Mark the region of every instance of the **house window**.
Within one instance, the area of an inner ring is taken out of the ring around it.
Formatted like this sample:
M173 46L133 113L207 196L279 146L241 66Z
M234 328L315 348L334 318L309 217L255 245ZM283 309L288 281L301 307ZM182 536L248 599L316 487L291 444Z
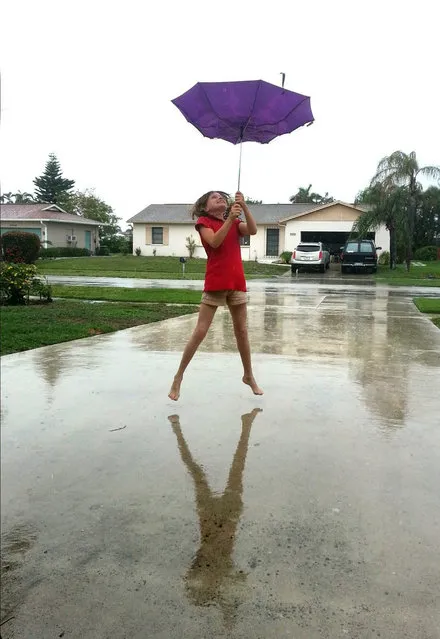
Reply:
M152 227L152 244L163 244L163 227Z
M240 245L243 246L250 246L250 235L246 235L244 236L240 236Z

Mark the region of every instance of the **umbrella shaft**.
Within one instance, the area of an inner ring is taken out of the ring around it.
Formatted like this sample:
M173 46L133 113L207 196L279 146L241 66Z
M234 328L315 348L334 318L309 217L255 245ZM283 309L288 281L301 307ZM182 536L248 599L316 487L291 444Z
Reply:
M240 141L239 163L238 178L238 186L237 190L240 191L241 173L242 155L242 141Z

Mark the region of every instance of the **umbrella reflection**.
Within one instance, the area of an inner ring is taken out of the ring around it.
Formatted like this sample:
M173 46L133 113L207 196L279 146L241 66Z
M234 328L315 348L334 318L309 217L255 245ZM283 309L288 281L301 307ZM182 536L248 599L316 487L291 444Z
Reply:
M245 584L247 575L234 565L233 552L237 528L243 509L243 476L251 429L254 419L261 409L255 409L251 412L241 416L242 431L230 469L226 486L222 495L211 490L204 470L194 459L183 436L178 415L169 416L176 437L181 458L193 480L200 530L200 545L195 557L186 574L186 588L189 599L196 605L202 606L217 605L222 611L226 625L230 626L233 622L236 610L241 599L239 588Z

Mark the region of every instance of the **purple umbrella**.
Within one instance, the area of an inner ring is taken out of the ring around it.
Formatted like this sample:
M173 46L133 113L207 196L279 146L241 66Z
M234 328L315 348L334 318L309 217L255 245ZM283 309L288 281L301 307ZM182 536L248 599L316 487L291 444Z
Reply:
M196 127L205 137L222 139L235 144L240 144L240 154L238 188L240 188L241 158L241 143L251 141L265 144L279 136L289 133L306 124L310 124L314 121L309 97L289 91L281 87L260 80L256 81L222 82L212 83L198 83L185 93L172 101L190 123Z

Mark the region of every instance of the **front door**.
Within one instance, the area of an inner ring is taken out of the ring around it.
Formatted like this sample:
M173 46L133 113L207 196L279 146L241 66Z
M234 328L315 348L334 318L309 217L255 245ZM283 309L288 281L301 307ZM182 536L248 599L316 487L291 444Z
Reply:
M91 251L91 231L85 231L85 248Z
M274 256L278 257L279 253L279 229L270 229L270 228L266 230L266 256Z

